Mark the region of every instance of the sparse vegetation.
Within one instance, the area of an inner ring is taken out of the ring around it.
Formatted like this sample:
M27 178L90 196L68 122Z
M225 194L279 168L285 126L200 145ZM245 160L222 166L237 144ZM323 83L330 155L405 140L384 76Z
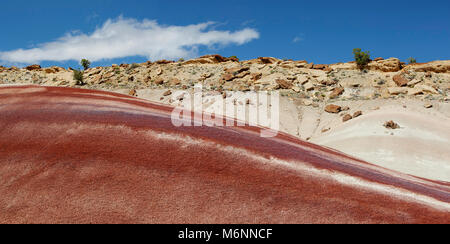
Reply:
M74 80L78 83L76 84L81 86L84 85L85 85L84 80L84 72L79 70L73 70L73 76Z
M120 68L118 67L114 67L114 72L116 75L120 75L121 73Z
M371 60L370 57L370 52L367 51L365 52L362 51L361 48L357 48L353 50L354 57L358 67L360 70L364 70L367 66Z
M83 67L85 71L86 70L89 69L91 64L91 63L90 61L86 59L82 59L80 63Z
M130 70L136 69L136 68L140 67L140 65L136 63L134 63L130 66Z
M412 57L408 58L407 60L409 64L413 64L417 63L416 59Z

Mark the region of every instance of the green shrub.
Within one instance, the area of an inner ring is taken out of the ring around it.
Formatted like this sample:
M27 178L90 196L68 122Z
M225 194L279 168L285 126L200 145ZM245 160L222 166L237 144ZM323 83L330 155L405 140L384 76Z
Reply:
M136 68L140 67L140 65L136 63L134 63L130 66L130 70L136 69Z
M407 59L408 63L411 64L417 63L416 59L412 57L411 57Z
M365 69L371 60L370 57L370 52L362 52L360 48L357 48L353 50L353 52L358 68L362 70Z
M84 76L83 78L84 73L83 71L77 70L73 70L73 79L77 82L76 84L81 86L84 85L85 85L84 80Z
M91 64L91 63L90 61L86 59L82 59L80 63L83 67L85 71L86 70L89 69Z

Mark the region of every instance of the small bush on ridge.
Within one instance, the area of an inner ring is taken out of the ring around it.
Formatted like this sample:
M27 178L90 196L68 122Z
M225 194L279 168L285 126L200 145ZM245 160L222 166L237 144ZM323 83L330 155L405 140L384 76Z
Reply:
M362 70L367 67L371 60L370 57L370 52L364 52L360 49L362 48L357 48L353 50L353 53L355 57L355 60L357 64L358 68Z

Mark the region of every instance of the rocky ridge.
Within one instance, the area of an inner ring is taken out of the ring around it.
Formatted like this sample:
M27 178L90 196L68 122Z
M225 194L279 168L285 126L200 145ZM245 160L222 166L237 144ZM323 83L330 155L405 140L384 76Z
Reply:
M429 100L449 101L448 94L450 90L450 61L438 61L422 64L416 64L406 65L396 58L385 59L381 58L374 59L363 72L359 70L354 62L333 64L329 65L309 63L305 61L282 60L270 57L263 57L256 59L239 62L236 58L226 58L219 55L208 55L195 59L177 62L164 60L137 64L125 64L91 68L85 71L83 88L106 90L128 90L129 95L136 95L139 89L178 89L182 90L191 89L197 84L202 84L204 89L224 93L228 91L270 91L279 90L283 96L295 97L303 99L305 105L342 100L408 97L418 97ZM72 69L66 69L59 67L53 67L43 68L37 64L22 68L12 67L8 68L0 66L0 84L35 84L53 86L79 87L73 77Z

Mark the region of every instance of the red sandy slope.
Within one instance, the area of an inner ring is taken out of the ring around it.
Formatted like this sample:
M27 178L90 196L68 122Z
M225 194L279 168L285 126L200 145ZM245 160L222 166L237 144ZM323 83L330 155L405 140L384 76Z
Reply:
M142 100L105 92L60 88L28 87L0 87L0 223L450 223L450 187L448 183L433 182L401 174L377 167L336 152L283 135L273 138L259 138L259 128L247 128L173 127L170 118L171 108L153 104Z

